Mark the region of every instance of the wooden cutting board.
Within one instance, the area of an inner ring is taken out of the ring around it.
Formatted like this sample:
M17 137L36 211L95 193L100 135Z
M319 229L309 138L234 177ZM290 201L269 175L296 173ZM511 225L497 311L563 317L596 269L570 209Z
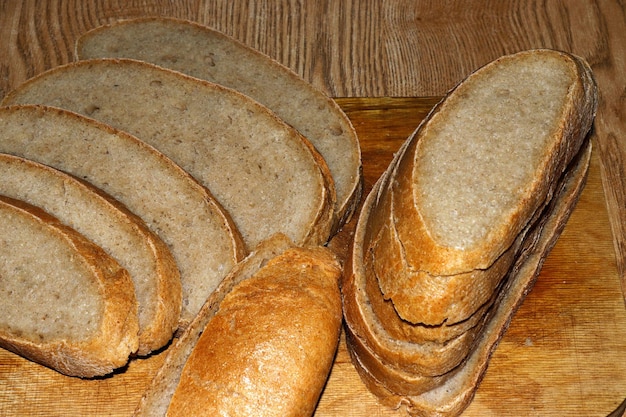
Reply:
M626 313L617 272L612 239L600 176L598 158L594 156L586 189L563 234L548 259L534 288L518 311L492 359L474 400L463 416L607 416L626 396ZM91 380L66 377L0 349L0 416L129 416L164 357L164 352L145 359L132 361L126 368L109 377ZM403 98L337 99L353 122L361 141L366 193L388 164L394 153L436 102L436 98ZM342 336L334 366L315 416L406 416L405 410L391 410L379 405L361 382L349 359ZM330 245L343 255L347 252L354 224L353 220Z

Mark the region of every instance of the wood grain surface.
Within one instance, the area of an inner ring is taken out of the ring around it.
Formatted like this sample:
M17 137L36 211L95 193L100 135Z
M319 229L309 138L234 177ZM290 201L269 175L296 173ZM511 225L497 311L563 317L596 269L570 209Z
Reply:
M144 1L76 0L24 1L0 0L0 97L31 76L71 60L74 41L83 32L101 24L128 17L159 15L187 18L214 27L270 55L334 97L347 97L339 100L353 120L363 145L367 187L382 173L395 150L434 102L429 96L441 96L469 72L503 54L531 48L548 47L569 51L585 57L593 68L600 92L600 105L595 125L592 176L574 216L547 262L535 288L521 308L493 358L486 377L466 415L548 415L605 416L626 397L626 314L622 286L626 288L626 6L622 0L486 0L440 1L436 0L344 1L268 0ZM132 363L127 369L111 378L83 381L62 377L0 349L0 415L128 415L163 355ZM317 416L370 416L405 415L381 408L364 389L341 346L327 389L318 408ZM335 245L350 237L348 228Z

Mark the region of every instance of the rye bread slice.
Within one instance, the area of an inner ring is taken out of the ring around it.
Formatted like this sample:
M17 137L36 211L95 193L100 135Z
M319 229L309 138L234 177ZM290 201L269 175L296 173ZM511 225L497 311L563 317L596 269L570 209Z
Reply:
M556 242L578 200L586 180L592 149L591 142L587 140L565 175L535 230L536 234L533 244L520 257L507 278L492 309L488 314L488 321L475 346L463 363L450 374L443 384L417 395L408 394L399 390L394 391L391 387L398 388L402 381L387 381L379 378L364 365L364 361L358 356L357 350L348 345L355 366L365 384L380 399L381 403L393 408L405 407L410 415L424 417L452 417L460 415L469 404L488 366L489 360L499 341L506 331L512 317L532 288L547 255ZM358 274L359 267L352 263L349 274Z
M126 364L138 345L138 328L137 305L129 273L100 248L75 231L41 210L18 200L0 196L0 290L0 346L70 376L89 377L105 375Z
M142 60L175 70L240 91L266 106L305 136L321 154L327 163L335 183L337 198L333 233L349 220L360 199L362 187L360 146L355 132L349 120L336 103L325 94L312 86L291 70L265 55L220 32L192 22L178 19L157 17L125 20L96 28L82 35L76 42L76 58L81 59L106 58L128 58Z
M305 138L260 104L233 90L144 62L125 59L97 59L78 62L55 68L27 81L5 97L4 103L26 103L50 105L74 111L130 133L162 152L208 188L233 219L249 250L274 233L283 232L298 245L323 244L329 239L335 199L334 185L325 162Z
M180 273L183 301L179 327L184 327L197 313L206 299L244 254L244 248L241 238L229 217L205 188L164 155L135 137L106 125L71 112L51 107L26 105L0 108L0 152L21 156L69 173L99 188L120 202L143 220L150 229L166 243L174 258Z
M447 320L453 322L462 320L489 297L495 280L465 280L454 284L456 293L484 294L483 299L463 313L457 312L464 302L453 298L435 308L419 301L429 293L447 293L452 290L439 288L438 276L450 276L487 269L509 249L518 236L535 218L549 199L559 178L580 147L592 123L597 104L596 87L588 64L578 57L552 50L533 50L502 57L474 72L447 95L414 133L411 150L404 153L393 179L393 191L395 225L409 274L379 275L379 282L386 299L391 299L400 316L410 322L437 325Z
M136 354L145 355L162 347L169 342L178 326L181 307L181 286L180 275L173 257L164 242L148 229L143 221L111 197L89 184L54 168L8 154L0 154L0 195L24 201L42 209L99 246L129 272L134 285L135 294L138 304L139 328L139 345Z
M277 235L264 242L247 258L238 265L206 303L198 317L169 351L166 359L136 410L135 416L196 415L194 409L200 407L205 415L296 416L312 415L330 370L338 343L341 325L341 302L338 284L341 268L334 255L326 248L299 248L282 235Z

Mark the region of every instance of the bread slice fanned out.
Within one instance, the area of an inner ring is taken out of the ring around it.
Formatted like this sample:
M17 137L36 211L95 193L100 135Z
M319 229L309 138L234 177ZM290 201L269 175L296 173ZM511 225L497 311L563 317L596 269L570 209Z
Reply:
M244 255L244 247L241 238L229 217L207 191L176 164L150 146L130 135L93 120L65 110L42 106L9 106L0 109L0 152L20 156L59 169L88 182L106 192L143 220L149 228L167 244L180 272L183 302L179 326L184 327L197 313L208 296L233 267Z
M148 229L144 222L118 202L91 185L54 168L8 154L0 154L0 195L24 201L40 208L55 217L62 223L72 228L103 249L128 271L132 279L138 304L139 326L139 342L138 355L145 355L162 347L169 342L178 326L181 308L181 286L180 275L173 257L164 242Z
M348 346L354 364L366 384L384 403L395 408L405 405L412 416L457 416L467 407L488 365L489 358L515 312L532 287L544 261L564 227L584 187L591 154L590 132L597 106L597 90L588 64L574 55L550 50L531 50L503 57L474 72L443 99L407 140L366 200L358 222L342 288Z
M0 319L0 346L70 376L89 377L105 375L126 364L138 345L138 329L137 306L132 283L127 271L101 249L75 231L40 209L20 201L0 196L0 296L2 300Z
M235 415L240 416L312 416L331 368L339 339L342 318L340 293L338 284L341 268L333 253L322 247L306 249L295 247L285 236L277 235L259 245L253 253L238 265L209 299L196 319L170 349L167 357L136 410L135 416Z
M82 35L76 43L76 55L78 59L109 58L130 58L149 62L232 88L249 96L266 106L305 136L321 154L327 163L335 183L337 198L333 231L337 230L350 218L360 199L362 186L360 147L354 130L349 120L336 103L325 94L312 86L291 70L265 55L220 32L192 22L170 18L140 18L121 21L96 28Z
M132 134L162 152L209 189L215 197L231 216L250 250L261 241L277 232L283 232L299 245L325 243L329 238L335 199L333 180L323 159L303 136L279 119L265 107L236 91L147 63L133 60L97 59L78 62L55 68L27 81L5 97L4 104L43 104L67 109L95 119Z

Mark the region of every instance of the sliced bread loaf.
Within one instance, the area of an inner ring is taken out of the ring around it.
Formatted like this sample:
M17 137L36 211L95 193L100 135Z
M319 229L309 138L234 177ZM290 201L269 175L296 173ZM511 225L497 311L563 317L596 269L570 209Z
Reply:
M207 187L232 217L249 250L276 232L283 232L299 245L326 243L329 238L335 199L334 185L326 164L305 138L264 107L241 93L147 63L133 60L100 59L83 61L55 68L28 81L5 97L4 103L27 103L51 105L80 113L130 133L162 152Z
M142 60L172 69L240 91L268 107L280 117L303 134L321 154L327 163L335 183L337 198L333 231L338 229L349 219L360 199L361 191L361 160L359 143L351 123L336 103L325 94L312 86L292 71L274 60L224 34L193 22L169 18L142 18L121 21L91 30L79 38L76 45L76 56L80 59L107 58L128 58Z
M12 106L0 108L0 152L21 156L69 173L98 187L117 200L142 219L150 229L168 245L179 269L182 287L182 306L180 326L185 326L197 313L208 296L244 254L243 243L231 220L209 193L182 169L152 147L132 136L91 119L64 110L42 106Z
M0 346L68 375L86 377L104 375L125 364L138 345L138 329L137 306L132 283L127 271L101 249L75 231L36 207L2 196L0 200L0 290Z
M349 349L356 367L369 388L387 404L396 407L405 404L413 416L456 416L467 406L487 366L488 359L520 303L531 288L543 262L561 232L583 188L591 154L591 142L587 139L597 105L597 92L588 64L576 57L552 50L525 51L493 62L466 79L438 105L405 143L366 201L357 225L353 246L342 287ZM468 336L474 339L463 354L452 353L459 362L451 368L448 355L421 356L417 363L415 353L431 345L412 330L424 324L435 328L463 323L463 318L477 323L439 346L448 346ZM434 202L426 189L434 186L432 193L445 201ZM502 200L491 193L502 187L496 194L511 194ZM458 137L462 131L469 131L467 141ZM478 187L477 200L467 190ZM493 278L488 276L492 268L498 271ZM413 184L430 181L430 187ZM520 88L521 77L529 81ZM501 211L488 210L501 204ZM494 182L493 175L506 177ZM492 168L506 166L494 173Z
M331 368L338 343L342 319L338 280L342 270L335 256L326 248L297 248L283 236L277 235L260 245L255 252L235 268L205 305L202 311L172 348L137 410L136 415L154 416L221 415L255 416L312 416Z
M132 279L138 304L139 326L139 340L138 355L144 355L162 347L169 342L178 326L181 307L181 284L179 272L173 257L164 242L148 229L144 222L118 202L91 185L63 172L41 164L12 155L0 154L0 194L40 207L66 225L74 229L103 249L128 271Z

